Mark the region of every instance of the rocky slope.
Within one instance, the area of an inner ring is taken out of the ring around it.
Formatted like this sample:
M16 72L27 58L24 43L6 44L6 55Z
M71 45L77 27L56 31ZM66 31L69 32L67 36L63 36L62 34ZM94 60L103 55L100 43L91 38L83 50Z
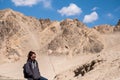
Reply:
M103 34L107 34L115 32L114 31L114 26L109 25L105 24L107 25L103 25L95 26L94 29Z
M42 30L40 26L41 26L40 22L36 19L31 17L27 17L22 14L18 12L16 12L10 9L5 9L7 10L1 10L0 13L0 44L1 42L0 47L1 53L0 51L1 56L3 54L4 56L9 58L10 59L14 58L18 58L23 54L27 52L28 50L34 48L35 50L38 46L39 48L37 41L37 36L35 35L39 34L37 32Z
M119 80L120 78L120 63L119 65L120 61L120 35L119 35L120 33L116 33L112 34L106 34L102 36L104 37L105 41L104 45L106 45L104 50L98 54L97 54L93 57L89 59L86 59L88 58L83 59L83 62L79 61L79 64L67 69L58 74L54 77L54 80ZM89 58L91 56L87 57ZM86 60L88 61L85 61Z
M10 9L6 9L4 10L0 10L0 65L0 79L9 78L19 79L23 79L22 70L22 66L24 63L26 59L27 53L31 50L35 51L39 55L38 57L38 61L40 64L41 72L46 75L49 80L119 80L120 74L120 64L119 66L120 60L120 38L119 34L120 28L120 21L118 21L118 24L114 26L107 25L103 25L97 26L93 28L89 28L84 24L78 20L76 19L66 19L60 22L58 21L52 21L49 19L37 19L33 17L26 16L23 14L19 12L14 11ZM50 53L49 56L45 54ZM5 69L6 71L3 70Z
M101 52L104 47L104 46L100 40L99 33L93 29L90 29L87 27L82 23L76 19L72 20L71 19L67 19L61 22L53 21L48 20L50 19L41 19L39 20L35 18L31 17L24 16L24 15L18 12L14 11L10 9L5 9L7 10L1 10L0 13L0 31L1 35L0 38L1 42L0 46L1 54L0 52L1 56L3 53L4 57L11 59L21 58L19 57L26 54L30 50L38 51L40 53L44 53L49 50L51 50L53 54L57 54L57 55L61 54L66 55L73 55L83 53L97 53Z
M118 32L120 31L120 19L117 24L114 26L106 24L104 25L95 26L94 29L103 34L107 34L111 33Z
M114 27L114 31L120 31L120 20L119 20L115 28Z

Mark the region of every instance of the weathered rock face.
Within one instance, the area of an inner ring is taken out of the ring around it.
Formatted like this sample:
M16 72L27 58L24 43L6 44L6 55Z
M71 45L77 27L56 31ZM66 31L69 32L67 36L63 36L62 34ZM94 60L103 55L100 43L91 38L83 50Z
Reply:
M44 29L49 26L52 22L51 23L50 19L41 19L39 20L41 24L41 28Z
M120 19L114 29L114 31L120 31Z
M120 26L116 26L114 30L116 31L120 31Z
M119 20L116 26L120 26L120 18Z
M108 24L104 25L95 26L94 29L103 34L107 34L120 31L120 19L117 24L115 25L117 26L106 25Z
M106 25L101 25L94 27L94 29L101 33L105 34L109 33L113 33L114 31L114 26Z
M0 54L4 53L5 55L9 57L9 56L14 54L18 56L19 56L19 54L17 50L12 48L12 44L11 46L10 41L11 41L10 38L19 31L20 27L19 25L14 22L8 21L6 20L5 22L4 20L0 22L0 29L1 27L0 32L0 50L1 50Z
M74 27L74 26L82 28L87 28L86 25L79 21L80 20L74 19L75 20L69 19L67 19L63 21L59 24L62 26L69 26Z
M27 17L22 14L18 12L16 12L10 9L5 9L7 10L1 10L0 13L0 50L1 50L0 54L4 54L4 56L6 56L10 59L15 58L13 57L17 57L17 58L21 56L23 52L24 53L28 51L28 50L33 48L37 46L37 43L33 44L31 42L35 41L34 36L34 34L38 34L34 32L38 32L38 31L40 32L42 30L40 26L41 26L40 22L36 19L31 17ZM29 47L32 46L34 47Z
M24 15L18 12L16 12L10 9L5 9L7 10L1 10L0 13L0 48L1 52L0 54L2 54L8 58L11 59L13 59L17 57L19 58L20 56L24 55L30 51L31 50L35 51L39 51L39 53L44 53L47 51L51 50L53 55L54 54L60 55L62 54L69 55L73 56L72 55L83 53L96 53L101 52L104 47L104 46L100 40L99 39L100 34L96 31L94 29L90 29L88 28L81 22L76 19L72 20L71 19L67 19L61 22L53 21L48 20L50 19L41 19L39 20L35 18L31 17L24 16Z
M54 77L54 80L71 80L71 79L75 80L79 80L79 77L83 77L88 73L93 70L94 70L94 67L95 69L98 64L99 64L99 65L105 61L97 59L95 60L93 60L80 66L80 65L74 67L69 70L67 70L63 72L61 73L63 74L59 74Z
M104 47L104 45L100 42L98 37L99 35L99 33L93 29L89 29L82 23L77 20L72 20L68 19L66 20L65 20L60 23L61 27L62 33L49 43L48 48L49 49L53 51L53 53L60 54L73 55L81 53L99 53ZM78 24L79 22L79 26Z

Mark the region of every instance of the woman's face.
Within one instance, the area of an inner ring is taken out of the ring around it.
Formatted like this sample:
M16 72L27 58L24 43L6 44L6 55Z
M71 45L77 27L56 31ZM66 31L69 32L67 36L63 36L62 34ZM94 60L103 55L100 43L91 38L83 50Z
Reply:
M36 56L36 54L33 54L31 57L32 60L35 60Z

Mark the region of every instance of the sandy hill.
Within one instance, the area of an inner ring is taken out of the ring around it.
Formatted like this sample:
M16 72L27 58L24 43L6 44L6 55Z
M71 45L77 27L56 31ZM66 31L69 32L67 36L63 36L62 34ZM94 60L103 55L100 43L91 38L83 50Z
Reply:
M103 25L97 26L93 28L89 28L84 24L78 20L76 19L66 19L60 22L56 21L52 21L49 19L37 19L33 17L27 16L19 12L14 11L10 9L6 9L4 10L0 10L0 65L0 71L1 79L3 78L12 79L10 78L19 79L23 79L22 68L22 67L26 60L27 53L31 50L35 51L38 55L37 59L40 65L41 74L46 77L50 80L89 80L115 80L119 79L120 75L119 69L120 69L119 61L120 55L120 38L119 33L120 25L118 20L118 24L114 26L107 25ZM52 53L48 55L47 53ZM5 69L6 71L3 70Z

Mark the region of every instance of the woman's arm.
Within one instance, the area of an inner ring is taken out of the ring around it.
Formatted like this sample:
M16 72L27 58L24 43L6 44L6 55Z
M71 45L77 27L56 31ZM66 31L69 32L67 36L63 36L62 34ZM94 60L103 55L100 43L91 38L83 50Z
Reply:
M27 76L33 77L33 72L31 66L29 62L27 62L26 67L26 73L29 75Z

